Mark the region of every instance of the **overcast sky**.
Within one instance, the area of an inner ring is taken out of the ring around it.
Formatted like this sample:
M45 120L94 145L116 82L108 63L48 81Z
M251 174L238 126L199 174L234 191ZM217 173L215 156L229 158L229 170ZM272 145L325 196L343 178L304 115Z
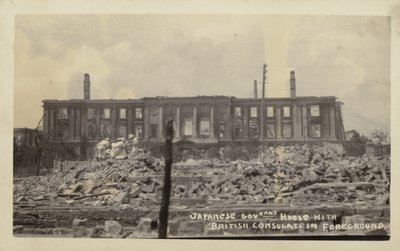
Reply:
M261 80L263 63L269 64L267 97L287 97L289 93L289 71L294 70L296 74L298 96L337 96L343 103L345 130L355 129L366 135L375 129L390 131L390 19L386 17L348 16L288 16L234 15L141 15L17 15L15 22L15 50L14 127L35 127L42 116L41 99L83 99L83 73L89 73L91 77L91 99L124 98L140 98L148 96L177 96L222 95L241 97L253 97L253 80Z

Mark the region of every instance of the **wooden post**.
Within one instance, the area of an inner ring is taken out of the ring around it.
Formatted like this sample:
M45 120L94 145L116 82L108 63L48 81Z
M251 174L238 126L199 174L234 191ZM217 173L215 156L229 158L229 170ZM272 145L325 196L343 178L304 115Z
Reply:
M163 188L162 201L160 210L159 225L159 239L166 239L167 237L168 224L169 206L170 199L171 181L171 167L173 160L172 158L173 148L172 142L173 138L173 120L168 118L166 125L166 134L165 157L165 165L164 184Z

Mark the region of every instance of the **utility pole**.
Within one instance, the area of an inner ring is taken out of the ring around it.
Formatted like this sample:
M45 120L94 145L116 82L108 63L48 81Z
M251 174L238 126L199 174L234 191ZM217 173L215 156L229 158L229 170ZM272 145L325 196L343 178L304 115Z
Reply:
M268 71L267 66L266 64L263 64L262 86L262 90L261 107L260 119L261 121L261 132L262 150L262 155L260 156L264 157L265 147L265 141L264 143L265 137L265 96L265 91L266 79L266 75Z

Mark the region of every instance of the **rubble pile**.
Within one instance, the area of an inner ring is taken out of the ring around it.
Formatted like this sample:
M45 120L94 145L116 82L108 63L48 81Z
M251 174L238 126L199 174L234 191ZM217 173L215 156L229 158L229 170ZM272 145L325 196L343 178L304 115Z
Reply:
M388 204L390 176L390 157L349 157L343 152L325 147L313 147L305 146L270 147L257 159L248 161L196 160L189 159L185 162L175 163L172 170L171 204L196 205L233 204L286 203L303 205L321 203L344 203L362 205ZM47 201L54 203L74 204L98 206L111 205L138 207L151 204L159 204L163 182L164 161L153 157L141 150L134 154L122 159L104 161L84 166L77 165L67 171L58 173L52 176L26 178L14 184L14 199L15 203Z

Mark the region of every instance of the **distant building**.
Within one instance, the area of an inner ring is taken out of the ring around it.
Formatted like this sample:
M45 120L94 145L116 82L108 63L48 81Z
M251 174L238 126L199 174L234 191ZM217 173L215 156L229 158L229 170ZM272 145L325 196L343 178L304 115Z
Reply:
M372 141L368 141L366 145L366 154L370 156L387 156L391 154L391 145L389 144L383 144L375 143Z
M265 145L321 144L328 143L341 145L343 141L344 133L341 110L341 105L335 97L297 97L293 71L290 79L291 91L291 97L283 98L266 98L264 114L261 114L261 99L256 96L252 98L240 98L224 96L170 97L146 97L139 99L130 99L116 100L112 99L94 100L90 99L90 82L89 75L85 73L84 82L84 99L62 100L43 100L44 115L43 120L43 126L44 132L51 135L50 140L55 143L59 142L70 146L78 157L82 159L93 158L93 150L96 143L105 138L115 140L120 137L127 137L131 133L137 136L141 145L157 154L163 149L165 121L171 117L174 121L175 135L174 139L175 151L177 155L184 152L193 157L199 157L206 152L207 156L213 157L217 156L219 149L223 148L226 153L227 158L235 158L242 154L255 155L264 140ZM264 121L260 123L263 115Z
M35 142L37 135L34 129L24 128L14 128L13 143L13 150L14 156L13 161L14 165L14 169L18 169L20 167L24 167L35 166L37 163L37 150Z

